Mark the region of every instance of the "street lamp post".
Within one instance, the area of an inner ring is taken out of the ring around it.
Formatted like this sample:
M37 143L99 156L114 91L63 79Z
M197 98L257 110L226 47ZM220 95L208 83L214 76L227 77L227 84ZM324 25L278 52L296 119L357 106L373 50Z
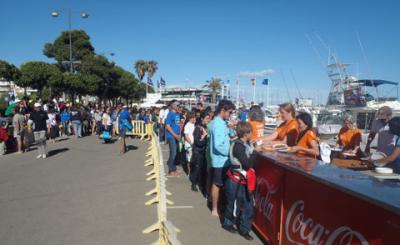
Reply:
M69 39L69 64L70 72L73 73L74 71L74 66L73 68L74 60L73 62L72 43L72 14L75 13L79 13L81 18L85 19L89 17L89 14L85 12L75 12L70 9L67 11L68 15L68 21ZM60 13L60 11L53 11L52 13L51 11L51 16L55 18L59 17Z

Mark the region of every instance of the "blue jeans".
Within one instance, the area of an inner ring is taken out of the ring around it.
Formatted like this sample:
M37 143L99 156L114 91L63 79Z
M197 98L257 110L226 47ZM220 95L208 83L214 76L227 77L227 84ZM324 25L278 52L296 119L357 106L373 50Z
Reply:
M223 226L231 226L239 223L238 229L242 233L250 233L253 216L253 207L251 199L247 194L247 186L235 182L231 179L229 177L225 183L224 191L226 204L224 212L224 217ZM235 200L236 202L236 209L235 206Z
M72 123L74 131L76 137L82 137L81 133L82 131L82 125L81 121L77 120L73 120Z
M167 140L169 147L169 157L167 162L168 168L168 173L176 171L175 158L176 160L177 150L177 142L175 138L167 138Z

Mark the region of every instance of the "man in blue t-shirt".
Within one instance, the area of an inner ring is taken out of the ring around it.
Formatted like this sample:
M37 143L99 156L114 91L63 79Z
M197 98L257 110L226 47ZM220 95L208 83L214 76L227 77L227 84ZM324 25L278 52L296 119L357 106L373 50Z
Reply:
M178 176L179 174L176 169L175 163L175 159L177 154L177 149L178 143L180 140L180 114L176 111L178 110L179 102L175 100L172 100L170 106L170 110L166 118L165 122L166 128L165 126L166 131L165 135L167 142L169 146L169 157L167 162L168 168L168 176Z
M128 130L129 132L132 128L131 120L131 114L126 105L124 107L122 103L118 105L118 113L117 111L118 117L118 121L119 133L121 137L121 149L120 153L123 154L126 152L126 144L125 137Z

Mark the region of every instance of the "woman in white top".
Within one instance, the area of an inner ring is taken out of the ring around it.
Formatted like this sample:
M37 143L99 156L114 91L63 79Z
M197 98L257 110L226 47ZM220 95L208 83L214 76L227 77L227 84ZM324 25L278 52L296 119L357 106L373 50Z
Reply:
M193 134L195 128L195 124L196 118L194 113L191 113L189 117L189 121L186 124L184 128L184 136L185 142L186 158L188 163L190 163L192 155L192 146L194 141ZM190 165L191 164L187 165L190 166Z
M110 115L111 111L110 108L107 108L103 114L102 117L101 124L102 122L103 133L103 135L105 131L109 132L111 136L112 128L112 120ZM108 141L109 143L109 139L105 139L106 144Z
M51 141L52 139L52 143L55 143L55 139L59 136L59 128L57 122L56 116L55 109L50 109L48 114L48 118L50 126L50 136L49 134Z

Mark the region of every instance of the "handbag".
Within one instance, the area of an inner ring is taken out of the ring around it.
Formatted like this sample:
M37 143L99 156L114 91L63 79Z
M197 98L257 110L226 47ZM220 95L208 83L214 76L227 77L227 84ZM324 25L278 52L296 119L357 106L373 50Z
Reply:
M128 120L124 120L123 123L123 124L130 132L132 129L132 125Z
M104 140L108 140L111 139L111 136L109 131L104 131L102 135L102 137Z

